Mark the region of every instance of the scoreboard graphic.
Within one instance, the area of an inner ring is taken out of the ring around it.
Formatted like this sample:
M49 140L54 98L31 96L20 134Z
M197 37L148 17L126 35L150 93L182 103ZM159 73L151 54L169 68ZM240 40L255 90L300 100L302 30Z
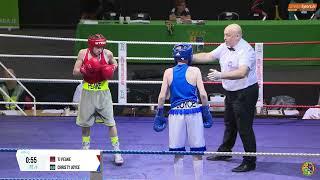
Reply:
M20 171L93 171L100 172L101 162L100 150L56 150L50 149L52 150L18 150L16 154L17 161L19 165Z

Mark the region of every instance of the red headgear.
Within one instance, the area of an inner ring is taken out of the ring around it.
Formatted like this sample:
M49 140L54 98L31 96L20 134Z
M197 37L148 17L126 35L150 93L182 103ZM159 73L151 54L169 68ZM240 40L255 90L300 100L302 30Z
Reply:
M106 44L106 38L101 34L94 34L96 35L89 36L88 41L88 48L92 54L93 51L93 48L96 47L104 47Z

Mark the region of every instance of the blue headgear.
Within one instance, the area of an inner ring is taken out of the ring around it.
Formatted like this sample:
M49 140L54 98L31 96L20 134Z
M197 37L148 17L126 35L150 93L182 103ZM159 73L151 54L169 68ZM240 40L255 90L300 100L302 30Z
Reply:
M193 52L192 45L190 44L178 44L174 46L173 51L173 55L175 62L176 65L178 61L185 61L189 62L186 64L190 65L192 60Z

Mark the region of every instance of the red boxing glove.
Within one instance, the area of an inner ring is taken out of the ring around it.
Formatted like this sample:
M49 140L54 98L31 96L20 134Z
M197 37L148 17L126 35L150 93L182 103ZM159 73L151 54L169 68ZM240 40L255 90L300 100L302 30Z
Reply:
M82 67L81 65L80 72L82 73L84 80L85 81L91 84L99 82L99 78L96 76L99 75L95 73L91 73L87 71L84 65Z
M86 61L86 63L84 64L87 71L91 73L97 72L100 71L100 70L102 66L98 59L94 57L93 56L90 60Z
M102 66L97 58L93 57L81 66L80 71L83 75L85 81L92 84L92 83L96 83L100 81L101 81L100 75L100 71L102 67Z
M94 75L94 73L91 73L89 69L88 71L88 67L87 69L86 66L83 64L80 69L81 74L85 77L93 77Z
M109 64L108 65L104 65L101 70L101 75L104 80L109 80L113 79L114 72L116 68L115 69L115 65Z

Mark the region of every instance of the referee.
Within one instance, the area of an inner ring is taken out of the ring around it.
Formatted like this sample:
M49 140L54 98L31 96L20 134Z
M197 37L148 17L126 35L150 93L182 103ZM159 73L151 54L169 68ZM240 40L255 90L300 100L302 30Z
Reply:
M258 88L256 72L256 63L254 50L249 43L242 38L242 32L241 27L237 24L229 24L224 30L224 42L211 52L205 53L198 53L193 56L193 62L204 63L216 60L218 60L220 65L221 71L215 69L211 69L207 76L210 80L215 81L221 80L226 95L225 104L224 122L225 126L223 141L218 150L220 152L231 152L236 140L238 131L243 144L245 152L256 152L256 141L253 127L253 123L255 112L255 108L258 97ZM241 165L231 170L234 172L245 172L255 170L256 166L256 156L244 156ZM214 156L216 155L207 157L207 160L218 161L226 161L233 157L231 156Z

